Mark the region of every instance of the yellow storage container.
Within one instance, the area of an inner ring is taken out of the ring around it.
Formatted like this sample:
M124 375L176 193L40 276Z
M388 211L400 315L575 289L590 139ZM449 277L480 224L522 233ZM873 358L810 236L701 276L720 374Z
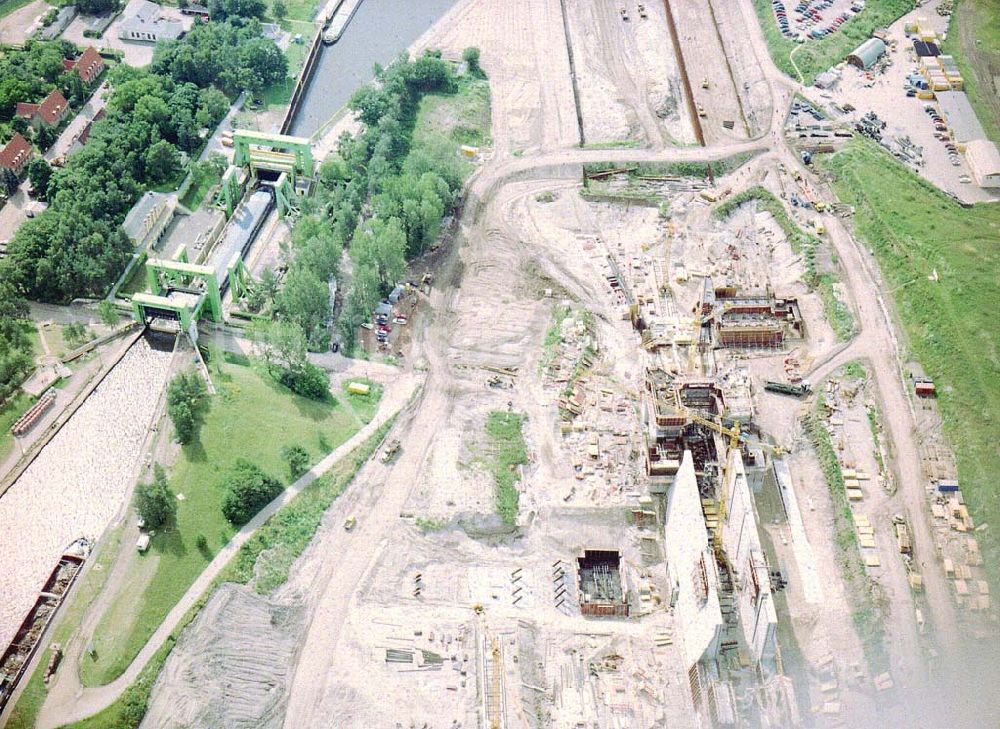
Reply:
M348 393L359 395L366 395L370 394L370 386L367 384L359 382L350 382L347 387Z

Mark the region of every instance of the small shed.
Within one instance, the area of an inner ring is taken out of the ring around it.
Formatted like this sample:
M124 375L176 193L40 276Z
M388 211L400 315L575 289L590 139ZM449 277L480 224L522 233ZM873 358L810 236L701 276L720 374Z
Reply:
M976 139L966 144L966 158L976 183L982 188L995 189L1000 188L1000 151L994 142L984 139Z
M887 48L885 42L877 38L870 38L863 43L853 52L847 57L847 61L853 65L861 69L866 70L872 66L881 56L885 54Z
M918 378L920 379L915 379L914 384L915 393L920 397L934 397L936 393L936 389L932 380L925 378Z
M936 57L940 55L940 50L938 45L932 42L927 42L916 39L913 42L913 46L917 56L921 58L928 57Z
M839 76L832 71L828 70L818 75L815 80L814 85L818 88L826 90L835 87L839 80Z

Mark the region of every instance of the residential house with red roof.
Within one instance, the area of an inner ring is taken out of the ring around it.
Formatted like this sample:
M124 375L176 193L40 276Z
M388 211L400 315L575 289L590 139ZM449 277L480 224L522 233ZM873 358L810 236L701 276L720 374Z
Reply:
M24 169L31 157L32 145L19 133L15 133L14 137L10 140L0 152L0 168L5 168L13 170L19 176Z
M75 69L84 83L88 85L93 83L95 79L101 75L105 68L105 63L103 59L95 48L91 46L86 49L78 59L64 59L63 64L64 70L69 71Z
M16 108L16 116L25 119L35 128L43 124L51 127L58 126L66 116L69 110L69 104L61 92L57 89L53 89L47 97L39 104L18 102Z

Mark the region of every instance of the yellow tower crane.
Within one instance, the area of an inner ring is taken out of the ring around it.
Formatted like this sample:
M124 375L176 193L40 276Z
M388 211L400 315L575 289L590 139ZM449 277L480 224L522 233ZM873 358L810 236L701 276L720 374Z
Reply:
M727 427L719 421L706 418L689 409L684 408L685 415L693 421L705 426L724 436L728 436L729 440L724 464L722 485L719 491L718 524L713 535L713 545L717 554L722 554L722 527L726 514L726 488L729 478L731 451L738 448L743 439L739 422L735 422L733 427ZM774 446L760 441L760 446L779 456L784 454L784 449L779 446Z

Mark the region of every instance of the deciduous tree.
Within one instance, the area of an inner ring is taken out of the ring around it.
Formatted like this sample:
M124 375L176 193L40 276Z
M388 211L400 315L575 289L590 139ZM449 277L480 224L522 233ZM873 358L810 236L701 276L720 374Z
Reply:
M224 497L223 495L222 511L227 520L235 526L242 526L278 495L284 488L280 481L268 475L256 465L244 459L238 459L223 483Z
M158 462L154 466L154 473L152 481L140 484L136 487L135 504L138 515L144 520L148 528L155 529L172 520L176 514L176 500L168 484L166 474L162 466Z

